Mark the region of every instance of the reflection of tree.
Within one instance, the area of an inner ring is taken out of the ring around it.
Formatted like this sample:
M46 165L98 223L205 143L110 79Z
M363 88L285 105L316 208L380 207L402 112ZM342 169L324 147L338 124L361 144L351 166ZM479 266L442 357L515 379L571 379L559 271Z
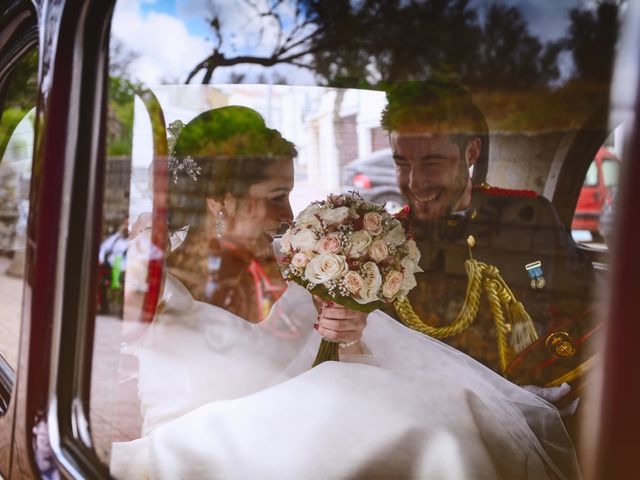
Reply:
M132 51L116 38L112 38L110 43L109 58L109 83L107 109L107 141L108 155L112 156L119 155L131 155L133 132L134 94L139 91L141 86L133 82L130 75L131 70L130 66L139 56L136 52Z
M317 48L310 41L319 34L322 26L318 24L314 13L305 0L298 0L290 2L279 0L265 2L258 0L245 0L241 3L244 8L249 10L248 29L257 24L258 44L271 39L272 44L269 52L262 54L245 54L237 53L232 41L224 33L219 17L215 13L209 21L214 35L213 52L192 69L186 81L188 84L198 73L203 72L202 83L209 84L214 72L218 67L228 67L241 64L251 64L269 67L278 64L289 64L309 68L305 58ZM235 34L230 33L229 37Z
M396 0L365 0L357 2L346 0L299 0L295 2L275 1L260 9L257 1L246 0L253 10L256 21L260 21L261 35L269 24L273 27L271 31L274 42L271 52L265 55L232 55L219 18L215 15L210 23L214 32L215 42L212 53L193 69L186 82L191 81L198 73L203 72L202 83L209 83L215 69L244 63L266 66L286 63L311 69L327 82L334 85L404 81L437 76L484 88L524 88L548 84L558 78L557 58L562 46L557 42L544 43L529 33L526 22L518 8L496 4L489 7L484 23L480 21L478 12L470 5L470 0L429 0L420 2Z
M620 5L625 2L617 1L605 1L600 3L595 11L589 10L573 9L570 13L571 24L566 41L566 46L571 50L575 67L575 75L577 79L595 82L609 82L611 76L615 49L617 43L619 28L619 22L618 18Z
M8 86L3 98L0 110L0 158L2 157L13 132L17 125L36 104L36 94L38 63L38 51L34 49L25 55L17 64L8 81Z
M575 7L570 13L570 26L566 35L558 41L544 42L530 32L527 21L517 7L495 2L481 11L474 7L469 0L433 0L415 1L393 0L301 0L289 1L243 0L250 17L244 31L231 33L224 29L219 16L212 11L211 25L214 41L212 52L189 72L187 83L202 73L202 83L210 83L215 69L243 64L270 66L289 64L309 69L330 85L341 86L403 81L436 77L459 82L475 89L488 90L502 89L513 90L557 86L559 75L558 56L564 50L570 50L575 64L575 77L582 80L608 82L618 30L618 10L625 0L602 0L595 9ZM258 54L259 49L239 54L233 46L233 38L256 31L259 45L270 42L269 52Z

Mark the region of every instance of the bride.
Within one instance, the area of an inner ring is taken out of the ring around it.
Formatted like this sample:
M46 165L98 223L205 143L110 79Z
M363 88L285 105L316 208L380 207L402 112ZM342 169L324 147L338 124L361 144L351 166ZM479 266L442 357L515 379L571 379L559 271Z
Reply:
M555 407L506 380L460 352L406 328L379 310L366 317L329 304L317 304L307 290L291 283L264 320L256 324L222 307L194 299L192 293L171 273L165 279L163 298L153 324L140 339L126 347L126 352L138 357L138 391L144 423L141 439L112 445L111 472L115 478L194 478L296 478L449 478L453 479L580 478L575 454ZM310 369L323 334L344 344L340 362L327 362ZM285 320L297 335L281 335L268 326Z

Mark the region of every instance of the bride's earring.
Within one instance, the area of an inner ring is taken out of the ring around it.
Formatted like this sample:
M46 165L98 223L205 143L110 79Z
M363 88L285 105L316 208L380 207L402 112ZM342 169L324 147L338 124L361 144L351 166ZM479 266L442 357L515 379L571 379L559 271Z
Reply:
M216 234L218 238L221 238L224 233L225 227L225 223L224 214L223 210L219 210L216 215L215 224L215 228Z

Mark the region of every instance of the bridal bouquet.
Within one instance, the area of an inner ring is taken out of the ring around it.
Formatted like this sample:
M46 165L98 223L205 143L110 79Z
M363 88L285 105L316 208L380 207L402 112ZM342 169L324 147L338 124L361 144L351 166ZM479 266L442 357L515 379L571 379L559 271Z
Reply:
M283 236L281 242L282 263L284 277L305 287L313 294L355 310L369 312L403 298L417 284L413 274L422 270L418 266L420 254L415 242L407 233L404 223L408 211L404 209L394 216L388 213L383 206L365 200L356 193L331 195L325 200L312 203L299 214ZM323 338L314 366L326 360L338 360L338 344Z

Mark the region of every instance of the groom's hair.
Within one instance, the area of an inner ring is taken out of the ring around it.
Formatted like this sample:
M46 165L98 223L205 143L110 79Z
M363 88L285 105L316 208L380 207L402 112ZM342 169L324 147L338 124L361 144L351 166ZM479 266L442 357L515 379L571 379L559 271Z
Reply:
M471 139L481 138L481 151L474 167L474 181L481 182L485 179L488 166L489 144L489 134L485 117L474 103L468 90L457 84L430 80L398 83L386 89L387 104L382 113L381 126L388 131L420 133L424 132L449 135L452 141L459 146L462 158L464 158L464 150Z

